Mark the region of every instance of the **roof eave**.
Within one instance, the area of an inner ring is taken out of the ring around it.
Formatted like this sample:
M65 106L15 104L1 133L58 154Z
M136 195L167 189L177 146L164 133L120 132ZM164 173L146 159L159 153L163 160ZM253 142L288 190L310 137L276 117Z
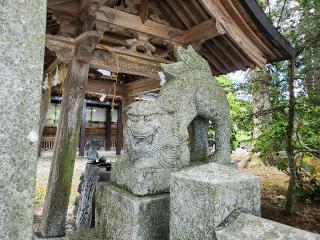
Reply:
M260 31L267 37L271 39L279 45L282 49L285 54L282 57L275 59L269 62L286 60L294 58L297 55L295 50L292 46L281 34L271 22L267 16L255 0L241 0L239 1L246 11L256 24Z

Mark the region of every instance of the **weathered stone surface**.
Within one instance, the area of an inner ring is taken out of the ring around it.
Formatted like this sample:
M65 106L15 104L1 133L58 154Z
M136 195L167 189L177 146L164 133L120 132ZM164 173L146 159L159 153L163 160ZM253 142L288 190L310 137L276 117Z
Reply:
M147 169L148 175L152 168L157 176L158 174L166 169L175 169L188 166L190 162L190 151L188 145L188 135L187 128L192 121L196 119L195 133L192 150L192 160L207 160L207 137L202 134L207 133L208 121L211 120L215 126L216 136L216 150L211 160L226 165L231 163L230 139L231 133L231 122L228 104L225 92L217 80L213 77L208 63L190 47L187 49L177 48L177 63L165 65L161 66L166 79L166 82L155 101L147 101L135 102L129 105L126 110L127 116L127 126L125 129L125 142L127 145L127 151L123 156L120 163L123 167L118 166L119 169L124 168ZM129 176L125 177L121 176L114 179L117 185L123 185L123 181L132 180L132 171L128 171ZM169 185L169 178L163 176L160 182L164 187L160 191L165 191ZM154 185L158 185L157 182L148 182L147 184ZM161 183L162 179L165 179L166 183ZM131 185L128 181L127 185Z
M169 194L164 194L152 196L138 197L130 193L107 183L97 183L96 204L97 230L101 240L164 240L169 239Z
M112 180L117 186L121 187L138 196L142 196L160 193L169 193L170 187L170 181L169 181L171 173L173 173L189 167L198 165L204 164L204 162L192 162L188 167L182 168L158 168L154 169L148 168L135 168L132 164L128 163L114 163L112 171Z
M173 240L187 240L191 239L196 240L210 240L215 239L215 229L231 214L237 211L260 215L260 195L259 178L254 176L244 174L235 169L213 163L204 165L171 174L170 195L170 209L171 213L170 226L170 238Z
M278 240L292 240L290 239L299 240L320 240L320 235L312 233L295 228L275 222L265 219L254 216L249 214L241 213L236 219L229 224L224 228L220 230L216 231L217 239L222 240Z
M190 160L192 161L207 160L208 158L208 133L209 123L207 120L200 117L196 117L190 124L188 127L189 136L190 140Z
M63 237L53 238L44 238L36 236L35 235L33 239L36 240L71 240L67 237Z
M46 1L31 0L27 1L16 0L0 1L0 127L0 232L0 240L28 240L32 238L32 223L33 217L32 210L35 187L38 135L38 126L40 114L40 99L42 78L46 13Z
M89 228L91 229L87 229L76 232L67 233L68 239L71 240L100 240L95 229L93 228Z

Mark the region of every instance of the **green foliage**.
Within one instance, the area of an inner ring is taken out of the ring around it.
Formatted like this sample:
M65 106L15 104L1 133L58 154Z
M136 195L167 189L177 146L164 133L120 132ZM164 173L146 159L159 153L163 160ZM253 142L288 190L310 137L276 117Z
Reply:
M320 106L315 106L303 94L297 96L297 103L295 119L295 132L293 141L295 152L295 157L297 172L298 186L297 184L298 195L302 198L306 199L306 198L320 201L320 115ZM279 95L270 95L273 99L273 106L279 106L278 110L273 112L273 122L263 130L261 135L256 142L254 149L255 152L259 152L261 158L265 161L268 159L273 158L276 162L278 169L289 175L286 151L287 112L288 103L286 98L279 98ZM312 163L305 160L311 157L315 160Z
M298 183L297 184L298 195L304 199L320 200L320 176L320 99L319 95L320 87L320 0L275 0L271 1L259 0L258 2L266 12L270 20L293 46L297 52L294 83L296 99L295 120L293 141ZM288 120L288 111L289 101L287 79L288 63L284 61L267 66L267 70L272 76L272 82L270 86L270 95L272 122L263 129L260 137L255 142L253 151L258 152L263 161L270 163L271 158L279 170L289 175L288 162L286 151L286 147ZM251 97L252 85L248 76L246 83L232 82L227 76L217 78L225 89L229 103L231 115L233 120L232 131L232 147L236 149L242 141L250 141L253 127L252 118L252 103L250 98L239 97L237 93L241 92ZM209 135L213 138L214 132L212 126L210 126Z
M34 201L35 206L43 206L44 202L45 195L47 186L46 185L42 185L40 184L36 186L36 190L35 194Z
M232 149L239 147L240 143L248 140L251 138L252 122L250 116L251 111L252 113L252 105L248 101L237 99L234 92L232 88L232 83L231 79L226 76L221 76L217 78L217 79L221 85L222 85L226 92L229 105L230 109L230 113L232 118L232 130L231 143ZM209 126L209 139L214 139L214 129L211 123ZM211 141L209 144L211 145Z
M266 10L270 11L269 17L273 24L277 26L279 22L279 29L285 37L293 45L297 52L296 62L295 83L296 107L294 133L293 143L294 147L298 184L297 182L298 195L302 198L307 198L315 200L320 200L319 176L320 172L320 157L320 113L319 90L316 86L320 84L320 27L320 0L290 0L286 1L280 0L269 1L263 0L257 2ZM279 170L283 171L289 175L286 151L286 139L288 108L288 91L286 82L287 78L287 62L280 62L268 67L271 73L272 71L273 81L271 87L271 97L273 122L263 130L262 134L256 143L255 150L260 153L263 160L271 156L276 160L276 164ZM270 6L270 2L276 3Z
M303 198L307 198L315 201L320 202L320 159L315 157L309 156L304 156L297 164L298 188L298 195Z

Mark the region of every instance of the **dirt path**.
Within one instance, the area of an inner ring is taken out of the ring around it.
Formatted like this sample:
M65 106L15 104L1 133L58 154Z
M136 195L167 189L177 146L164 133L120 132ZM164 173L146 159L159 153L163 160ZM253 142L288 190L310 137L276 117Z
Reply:
M308 203L300 201L298 202L297 211L294 215L286 215L284 212L286 201L286 196L289 178L282 172L273 167L263 167L265 168L253 169L244 169L240 171L259 176L261 181L261 203L262 217L301 229L317 233L320 233L320 204L312 203Z

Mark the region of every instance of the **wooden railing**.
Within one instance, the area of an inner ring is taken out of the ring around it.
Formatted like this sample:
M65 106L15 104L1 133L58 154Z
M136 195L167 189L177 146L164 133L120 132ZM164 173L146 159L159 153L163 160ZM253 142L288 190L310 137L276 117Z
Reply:
M41 149L44 150L51 150L55 147L54 146L55 137L42 137L41 142ZM116 148L116 136L112 136L111 141L111 150L115 150ZM104 148L105 146L105 141L99 138L101 146Z
M53 149L54 145L55 137L42 137L41 142L41 149L44 150L49 150Z

